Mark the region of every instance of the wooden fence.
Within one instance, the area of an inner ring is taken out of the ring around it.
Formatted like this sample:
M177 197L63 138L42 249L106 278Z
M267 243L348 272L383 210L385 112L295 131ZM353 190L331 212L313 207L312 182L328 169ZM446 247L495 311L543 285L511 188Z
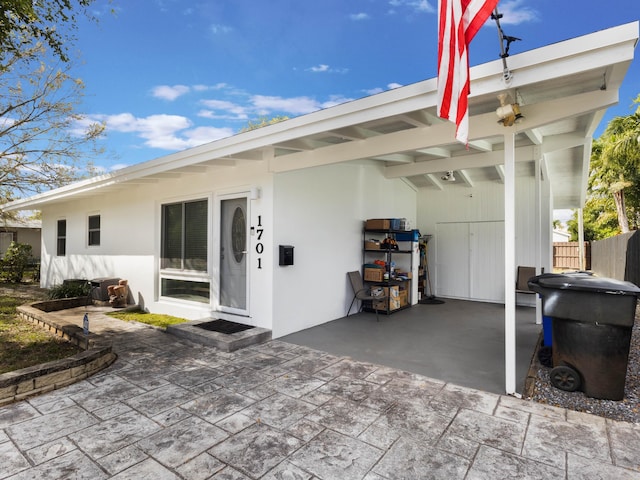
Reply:
M638 230L602 240L593 242L593 264L592 268L593 272L599 276L629 281L640 286L640 234Z
M554 269L564 270L562 269L580 270L584 267L580 265L579 242L553 242L553 265ZM590 242L584 242L586 265L584 269L591 270L591 247Z

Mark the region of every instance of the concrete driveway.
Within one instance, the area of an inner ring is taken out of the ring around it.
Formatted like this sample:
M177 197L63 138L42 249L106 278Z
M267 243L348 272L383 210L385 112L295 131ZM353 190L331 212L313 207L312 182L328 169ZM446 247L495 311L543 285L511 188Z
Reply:
M112 339L119 358L109 369L71 386L0 408L0 479L299 479L314 480L379 479L596 478L640 479L640 425L633 425L459 386L407 372L276 340L230 353L184 341L150 327L101 318L105 334Z

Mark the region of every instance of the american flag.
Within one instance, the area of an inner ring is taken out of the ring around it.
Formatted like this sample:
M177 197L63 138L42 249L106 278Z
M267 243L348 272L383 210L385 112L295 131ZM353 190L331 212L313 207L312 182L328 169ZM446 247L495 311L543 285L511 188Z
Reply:
M439 0L438 72L438 115L456 123L456 139L466 145L468 141L469 128L468 107L468 97L470 89L468 50L470 42L489 17L498 4L498 0Z

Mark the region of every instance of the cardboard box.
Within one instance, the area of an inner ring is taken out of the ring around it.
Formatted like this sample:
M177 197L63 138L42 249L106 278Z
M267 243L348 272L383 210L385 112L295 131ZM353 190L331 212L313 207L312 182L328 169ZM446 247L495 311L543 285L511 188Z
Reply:
M370 295L374 297L383 297L385 294L385 288L381 286L372 286L370 289Z
M365 229L370 230L390 230L390 219L368 219L365 223Z
M401 290L399 293L399 302L401 307L408 305L408 290Z
M401 308L400 300L397 298L387 298L389 299L374 301L373 304L373 308L380 310L387 310L387 303L390 311L392 311Z
M364 249L367 250L379 250L380 248L380 243L376 241L369 240L365 240L364 245Z
M367 281L378 282L382 282L384 277L384 269L380 268L368 268L364 267L364 280Z

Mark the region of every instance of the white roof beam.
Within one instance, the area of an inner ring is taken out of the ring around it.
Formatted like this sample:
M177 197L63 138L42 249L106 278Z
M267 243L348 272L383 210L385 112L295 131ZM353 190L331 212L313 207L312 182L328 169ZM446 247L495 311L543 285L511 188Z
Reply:
M422 127L431 125L432 121L431 123L429 116L422 110L417 110L419 111L410 112L399 116L402 120L416 127Z
M205 166L200 165L196 166L190 166L182 167L174 171L177 173L182 174L204 174L209 169Z
M361 140L377 134L377 133L369 131L357 126L348 127L332 130L329 133L347 140L355 141L356 140Z
M298 138L300 139L291 140L277 144L276 147L284 148L290 150L301 151L305 151L312 150L316 148L320 148L327 145L326 143L303 138Z
M431 184L435 186L437 189L442 190L444 189L442 183L435 175L431 174L428 174L424 175L427 180L431 182Z
M585 138L582 134L570 133L566 134L547 136L546 135L544 143L542 146L542 153L546 154L561 150L583 146L589 141L589 138Z
M544 138L540 132L539 129L531 128L533 129L528 129L524 132L525 134L535 145L539 145L543 143Z
M504 184L505 178L504 164L499 164L499 165L495 165L494 167L499 177L499 182L503 184Z
M471 154L467 155L453 157L448 159L438 159L410 164L389 166L385 167L385 176L388 178L395 178L440 172L452 170L457 171L470 168L492 167L504 163L504 151L494 151L492 152ZM516 161L530 161L533 157L534 147L530 146L516 148Z
M378 160L397 163L411 163L414 161L414 157L410 155L406 154L390 154L388 155L384 155L373 157L373 159Z
M418 149L417 151L424 154L433 156L441 158L451 158L451 152L449 149L438 147L430 148Z
M452 143L455 133L455 126L451 121L422 128L415 128L369 138L364 140L328 146L322 149L291 154L277 159L271 166L273 172L289 171L316 166L340 163L346 161L379 156L405 151L436 147ZM618 93L598 90L560 99L529 105L524 113L529 129L555 122L565 118L582 114L615 104L618 100ZM517 130L521 126L505 127L494 121L495 113L491 112L470 117L470 141L504 134L506 128L513 128ZM485 154L490 155L492 151Z
M493 146L489 141L483 140L476 140L468 142L469 147L474 149L475 150L489 152L493 150Z
M217 159L210 160L206 162L202 162L201 164L212 166L220 166L233 167L237 165L237 161L236 159L226 158L215 158Z
M462 179L463 183L468 187L473 188L474 184L472 180L471 180L467 171L463 169L459 170L457 170L458 177Z

